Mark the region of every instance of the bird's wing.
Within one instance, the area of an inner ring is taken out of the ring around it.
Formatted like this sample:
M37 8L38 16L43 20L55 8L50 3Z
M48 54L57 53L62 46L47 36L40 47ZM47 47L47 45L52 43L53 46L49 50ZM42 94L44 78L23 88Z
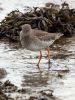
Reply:
M34 35L33 40L34 44L40 46L41 48L45 48L48 47L54 43L54 40L46 41L47 40L42 40L38 38L35 36Z
M38 36L39 39L43 41L49 41L47 42L51 41L54 41L60 38L63 34L57 33L53 33L51 34L52 33L42 36ZM37 36L36 35L36 37L37 37Z
M48 41L48 42L52 40L55 40L55 36L47 35L43 35L45 36L38 36L39 39L43 41Z
M34 35L39 37L40 36L48 35L49 33L41 30L33 29L32 30L33 33L31 34L35 34Z
M32 32L32 34L41 40L45 40L43 41L47 40L45 41L49 40L47 41L59 39L63 34L59 33L49 33L41 30L33 29Z

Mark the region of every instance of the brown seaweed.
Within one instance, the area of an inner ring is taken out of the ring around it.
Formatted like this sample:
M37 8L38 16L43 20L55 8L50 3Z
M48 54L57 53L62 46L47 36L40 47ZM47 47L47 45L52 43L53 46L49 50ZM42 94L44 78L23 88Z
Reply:
M19 41L19 35L21 28L22 25L25 24L30 24L32 28L35 28L49 32L61 32L66 36L71 36L75 31L75 11L74 9L70 9L68 4L64 2L62 5L62 7L63 8L59 9L59 5L49 3L45 5L47 6L45 7L40 7L42 8L37 7L33 7L33 10L29 12L23 13L18 10L15 10L9 13L0 23L0 38L6 37L10 39L15 41Z

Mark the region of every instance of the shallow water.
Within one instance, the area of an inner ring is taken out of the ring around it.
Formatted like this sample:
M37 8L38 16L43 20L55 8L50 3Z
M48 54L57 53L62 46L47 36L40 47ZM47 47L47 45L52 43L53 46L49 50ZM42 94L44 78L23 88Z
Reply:
M36 65L38 61L38 58L35 57L39 55L39 52L32 52L21 48L15 49L15 46L14 48L11 42L11 44L2 42L0 42L0 68L5 68L8 74L7 75L2 81L9 80L17 86L19 87L17 88L28 88L34 93L38 91L44 90L53 89L54 91L53 95L57 97L61 100L75 100L75 67L75 39L74 41L75 36L73 36L73 37L65 39L64 37L64 41L60 41L60 42L56 44L51 48L53 52L51 60L50 69L48 69L48 65L47 52L43 50L43 58L40 64L40 69L38 69ZM66 70L64 69L68 69L71 70L67 73L65 72L55 71L58 70ZM53 58L53 56L61 54L61 59L58 55L57 57L58 58ZM58 74L62 73L62 78L58 77ZM66 55L68 56L63 56Z

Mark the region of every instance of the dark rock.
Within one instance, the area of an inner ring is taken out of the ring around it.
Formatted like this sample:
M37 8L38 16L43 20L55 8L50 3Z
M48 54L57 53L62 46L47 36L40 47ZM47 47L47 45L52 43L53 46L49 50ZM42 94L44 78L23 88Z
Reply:
M23 89L18 89L18 91L16 92L22 93L26 93L26 89L25 89L21 88Z
M45 97L40 97L40 99L38 100L49 100Z
M40 92L42 95L45 95L49 97L53 96L52 92L53 94L53 90L45 90Z
M11 93L16 91L17 89L17 87L8 80L3 84L3 88L2 91L6 92L10 92Z
M23 89L18 89L17 92L25 94L25 93L29 93L30 94L31 93L31 89L27 88L21 88Z
M4 78L7 74L6 70L2 68L0 68L0 78Z
M1 90L0 93L0 100L8 100L8 98Z
M37 97L33 96L31 96L30 95L29 100L37 100Z

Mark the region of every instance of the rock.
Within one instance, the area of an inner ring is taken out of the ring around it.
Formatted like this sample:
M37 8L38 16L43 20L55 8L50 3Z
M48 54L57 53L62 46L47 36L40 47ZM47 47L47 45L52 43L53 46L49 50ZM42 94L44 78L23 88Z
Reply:
M53 96L52 92L53 94L53 90L45 90L40 92L42 93L40 94L45 95L49 97Z
M37 100L37 97L33 96L31 96L30 95L29 100Z
M0 78L4 78L7 74L6 70L2 68L0 68Z
M52 93L53 93L53 90L43 90L42 92L41 90L38 98L38 100L52 100L53 96L54 97Z
M29 93L30 94L31 93L31 89L29 88L21 88L23 89L18 89L17 92L25 94L25 93Z
M43 96L42 96L37 100L49 100L47 97Z
M0 93L0 100L8 100L8 98L1 90Z
M16 92L22 93L26 93L26 89L25 89L21 88L23 89L18 89L18 91Z
M3 91L8 93L9 91L11 93L16 91L17 90L17 86L16 86L13 84L8 80L3 84Z

